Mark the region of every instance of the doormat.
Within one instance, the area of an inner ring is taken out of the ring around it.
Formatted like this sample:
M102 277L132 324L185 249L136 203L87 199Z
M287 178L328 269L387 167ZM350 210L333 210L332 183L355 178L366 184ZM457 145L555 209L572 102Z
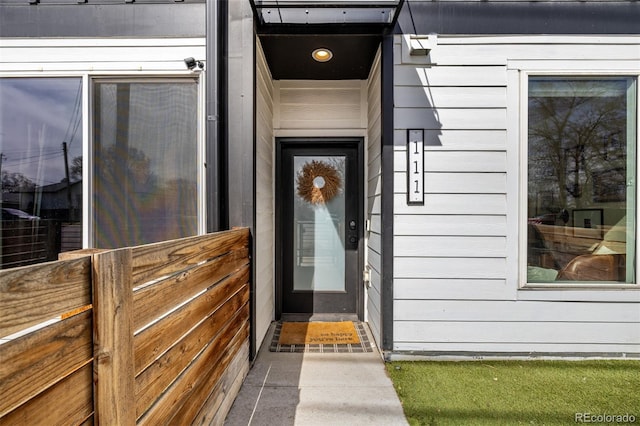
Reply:
M329 353L372 352L373 348L364 327L361 322L345 321L341 322L278 322L275 327L274 334L270 347L271 352L295 352L300 353L304 352Z

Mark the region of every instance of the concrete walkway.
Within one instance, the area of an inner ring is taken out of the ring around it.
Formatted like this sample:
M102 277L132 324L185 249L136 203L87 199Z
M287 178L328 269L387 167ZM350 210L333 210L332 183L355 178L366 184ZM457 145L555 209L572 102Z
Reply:
M376 349L371 353L276 353L268 351L273 329L273 324L225 422L226 426L293 425L407 425L400 402L385 369L382 358Z

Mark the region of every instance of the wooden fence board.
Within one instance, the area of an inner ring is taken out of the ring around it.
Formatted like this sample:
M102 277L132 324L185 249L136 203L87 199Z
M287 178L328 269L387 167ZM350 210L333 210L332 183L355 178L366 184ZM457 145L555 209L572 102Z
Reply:
M249 355L249 343L247 340L239 350L221 378L216 385L208 399L192 422L192 425L222 425L231 408L235 399L239 392L244 380L248 373L250 368Z
M224 354L224 349L233 347L246 339L249 334L249 324L246 320L242 329L238 330L236 326L227 328L221 332L220 338L206 348L173 385L164 393L153 407L139 421L138 425L156 425L169 421L183 405L193 397L195 397L194 390L198 388L199 383L212 373L216 366L226 367L221 360ZM248 305L237 315L242 319L248 315Z
M157 357L163 353L186 332L214 311L227 300L228 296L235 293L249 281L249 267L245 267L232 276L221 282L195 301L182 307L168 315L135 336L135 369L136 373L140 372L151 364Z
M204 264L196 266L181 273L134 292L134 330L138 330L167 312L173 307L214 284L248 263L248 250L242 249L218 257Z
M218 333L235 313L248 302L249 296L248 288L244 286L209 317L177 342L151 365L138 375L135 382L136 414L138 418L145 412L165 389L170 385L198 354L207 345L215 338Z
M85 257L79 259L46 263L0 271L0 337L5 337L58 316L68 311L85 306L91 303L90 283L90 259Z
M222 357L209 372L200 376L199 382L193 390L193 396L186 401L180 409L175 409L172 419L174 423L179 419L188 419L191 423L198 416L201 409L209 400L212 390L221 396L223 380L228 372L235 376L244 366L249 364L248 353L240 363L234 363L236 356L246 344L242 336L248 335L248 309L246 309L247 315L243 318L245 326L240 329L240 335L232 339L225 349ZM225 398L220 398L219 403L210 407L212 413L216 413L220 409Z
M92 382L93 369L91 364L87 364L51 388L12 411L7 415L0 418L0 426L11 425L47 425L82 424L92 418L93 408L93 391Z
M86 419L80 426L93 426L94 424L94 416L92 415Z
M96 374L95 394L94 399L96 406L95 419L98 424L126 426L135 424L135 405L132 399L134 385L133 352L133 297L131 287L131 249L121 249L93 255L94 280L93 299L95 324L94 337L95 352L94 357L94 366Z
M92 335L91 312L88 311L51 325L36 332L8 342L0 346L0 393L0 417L38 395L76 370L90 363L92 358Z
M132 282L134 286L172 274L185 268L213 258L234 249L246 248L248 244L248 229L244 228L197 237L193 237L132 248L133 266L133 278Z

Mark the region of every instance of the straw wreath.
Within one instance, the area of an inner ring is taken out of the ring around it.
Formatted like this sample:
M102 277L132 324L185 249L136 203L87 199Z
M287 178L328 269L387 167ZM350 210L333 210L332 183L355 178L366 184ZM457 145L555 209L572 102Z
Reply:
M339 173L336 168L325 162L314 160L305 164L297 174L297 194L306 201L312 204L322 204L328 202L340 193L341 185L341 178ZM321 187L315 186L314 181L318 177L324 178L324 185Z

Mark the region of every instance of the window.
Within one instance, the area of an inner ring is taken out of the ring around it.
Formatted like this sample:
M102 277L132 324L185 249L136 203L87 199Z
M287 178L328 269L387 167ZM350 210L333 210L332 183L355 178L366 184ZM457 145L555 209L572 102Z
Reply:
M196 82L190 78L159 81L97 80L94 87L94 245L102 249L143 244L193 235L198 233L198 134L197 129L198 91Z
M527 214L527 282L570 285L594 283L635 284L636 204L636 79L626 77L562 77L530 76L528 82L527 129L528 133L526 210Z
M82 78L0 78L0 165L2 185L1 264L2 269L57 259L58 252L82 248L82 243L82 117Z
M82 77L2 77L0 81L0 172L2 184L0 268L9 268L57 259L60 252L81 249L85 240L97 248L113 248L147 243L194 235L200 231L202 202L199 198L201 168L198 123L198 84L193 78L131 79L96 79L92 96L93 144L83 140L83 118L88 114L83 108L84 85L90 80ZM83 193L83 164L90 182L91 194ZM90 224L83 223L83 205L89 205ZM91 146L91 161L84 157L87 146Z

